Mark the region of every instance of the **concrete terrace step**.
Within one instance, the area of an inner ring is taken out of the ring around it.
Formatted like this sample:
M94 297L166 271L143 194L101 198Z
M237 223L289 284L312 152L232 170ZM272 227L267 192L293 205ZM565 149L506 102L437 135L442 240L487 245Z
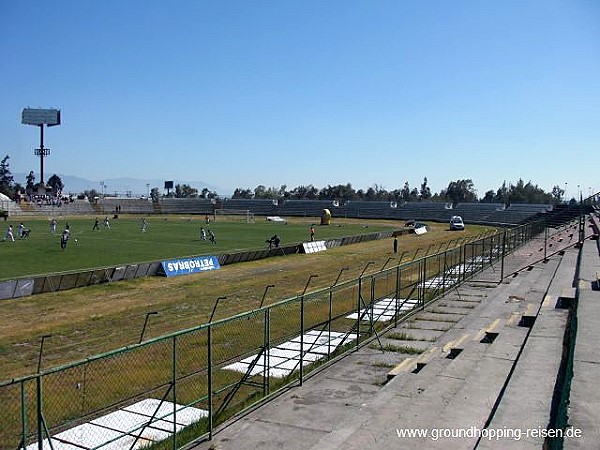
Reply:
M548 288L556 275L561 255L557 255L498 284L499 266L488 270L479 279L460 286L415 315L422 319L403 323L380 336L382 343L394 342L423 349L423 353L416 355L377 351L376 340L320 372L301 386L293 389L214 435L213 440L199 445L197 449L225 449L234 448L346 450L396 448L400 449L475 448L480 443L477 438L462 438L400 437L400 431L409 429L427 431L449 429L483 428L490 417L523 350L523 345L537 321L537 313L547 308L549 316L555 312L554 303L569 284L563 280L561 290L549 295ZM419 323L447 323L453 326L446 331L435 331L417 328ZM521 254L511 256L523 266L534 258L532 248L522 248ZM542 321L535 339L553 339L551 327L542 327ZM396 370L391 379L385 382L386 375L390 370L388 363L393 363ZM392 332L409 339L403 340L386 338ZM453 323L438 320L451 316ZM382 382L373 377L384 377Z
M564 337L570 310L558 308L557 295L550 295L545 296L518 361L491 421L489 427L495 429L533 430L544 429L549 425L554 392L563 355ZM574 294L570 288L562 288L566 280L573 280L575 267L573 263L576 259L577 250L571 249L556 270L556 275L548 288L548 292L560 292L561 299ZM481 440L477 449L538 449L543 447L545 441L542 437L524 435L520 440L505 439L501 441Z

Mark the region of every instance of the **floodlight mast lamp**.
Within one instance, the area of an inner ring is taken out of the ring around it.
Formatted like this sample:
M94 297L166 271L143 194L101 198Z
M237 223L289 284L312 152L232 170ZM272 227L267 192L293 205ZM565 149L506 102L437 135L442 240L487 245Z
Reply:
M52 109L35 109L25 108L22 112L22 124L39 126L40 130L40 147L34 150L34 154L40 157L40 185L44 186L44 157L50 155L50 149L44 147L44 125L51 126L56 126L61 124L60 110Z

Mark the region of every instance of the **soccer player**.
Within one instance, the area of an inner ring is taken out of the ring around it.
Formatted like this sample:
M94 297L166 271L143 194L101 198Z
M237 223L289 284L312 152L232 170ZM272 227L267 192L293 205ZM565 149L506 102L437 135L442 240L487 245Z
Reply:
M93 226L92 231L98 230L99 232L99 222L98 218L96 218Z
M4 241L8 240L9 239L13 242L15 241L13 231L13 227L11 223L8 228L5 234Z
M67 229L66 227L61 236L60 245L61 245L61 249L66 249L69 238L70 232L68 228Z

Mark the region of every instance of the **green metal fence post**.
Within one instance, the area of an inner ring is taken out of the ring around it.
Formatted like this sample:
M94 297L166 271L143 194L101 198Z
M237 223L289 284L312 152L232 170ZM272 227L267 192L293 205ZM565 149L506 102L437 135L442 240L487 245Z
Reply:
M464 244L459 247L459 260L462 265L462 281L466 280L467 265L466 267L466 245L468 244Z
M269 306L265 311L264 316L264 335L263 339L264 351L264 362L265 360L264 368L265 372L263 378L263 397L267 396L270 391L270 375L269 371L270 367L270 308Z
M395 298L395 308L394 321L394 325L396 328L398 324L399 308L400 284L400 266L399 264L396 268L396 282L394 300Z
M36 379L37 408L37 432L38 446L38 450L43 450L43 428L42 430L43 425L42 406L42 381L41 379L42 375L38 372Z
M177 416L177 394L176 390L177 370L177 336L173 336L172 343L172 379L173 401L173 429L172 438L173 450L177 450L177 434L176 430Z
M370 312L369 327L369 335L373 334L374 330L374 310L375 290L375 286L376 280L374 275L372 275L370 279L371 280L369 306Z
M425 297L425 283L427 275L427 271L426 273L427 267L427 259L425 256L422 260L421 267L422 265L421 280L420 284L421 288L420 291L421 297L420 301L421 303L421 309L424 309Z
M360 311L361 307L362 285L362 274L358 279L358 293L356 307L357 320L356 325L357 334L356 345L356 350L360 349L359 348L360 340L360 321L361 317Z
M544 261L547 261L547 250L548 232L548 228L546 227L544 227Z
M446 284L446 280L447 272L446 274L447 262L447 252L443 252L443 256L442 275L443 288L445 291Z
M213 416L213 386L212 373L213 369L212 364L212 324L209 323L208 327L207 336L207 359L208 371L207 375L208 393L208 401L209 439L212 440L213 434L214 421Z
M27 427L26 404L26 397L25 382L21 380L21 410L22 432L22 445L24 449L26 447L27 437Z
M333 286L329 288L329 301L328 322L327 321L328 329L328 342L327 359L329 360L331 356L331 327L333 312Z
M304 370L303 372L304 349L304 325L305 327L304 318L304 293L301 297L300 314L300 354L299 379L300 377L299 383L301 387L303 384L303 378Z
M504 268L506 253L506 237L507 233L505 229L502 235L501 264L500 283L504 278Z

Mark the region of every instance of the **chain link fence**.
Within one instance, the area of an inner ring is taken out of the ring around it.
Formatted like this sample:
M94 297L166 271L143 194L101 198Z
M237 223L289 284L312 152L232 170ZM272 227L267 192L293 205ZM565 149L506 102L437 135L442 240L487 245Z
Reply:
M78 362L0 384L0 450L31 449L52 449L71 444L90 449L147 447L155 449L177 449L193 441L210 438L216 427L264 401L282 389L302 383L310 374L374 338L379 331L395 326L408 315L439 296L490 267L499 267L498 282L501 278L506 256L541 234L548 240L543 224L534 223L481 236L475 240L461 241L453 248L437 248L436 253L403 263L387 264L371 273L317 291L313 291L235 316L127 347Z

